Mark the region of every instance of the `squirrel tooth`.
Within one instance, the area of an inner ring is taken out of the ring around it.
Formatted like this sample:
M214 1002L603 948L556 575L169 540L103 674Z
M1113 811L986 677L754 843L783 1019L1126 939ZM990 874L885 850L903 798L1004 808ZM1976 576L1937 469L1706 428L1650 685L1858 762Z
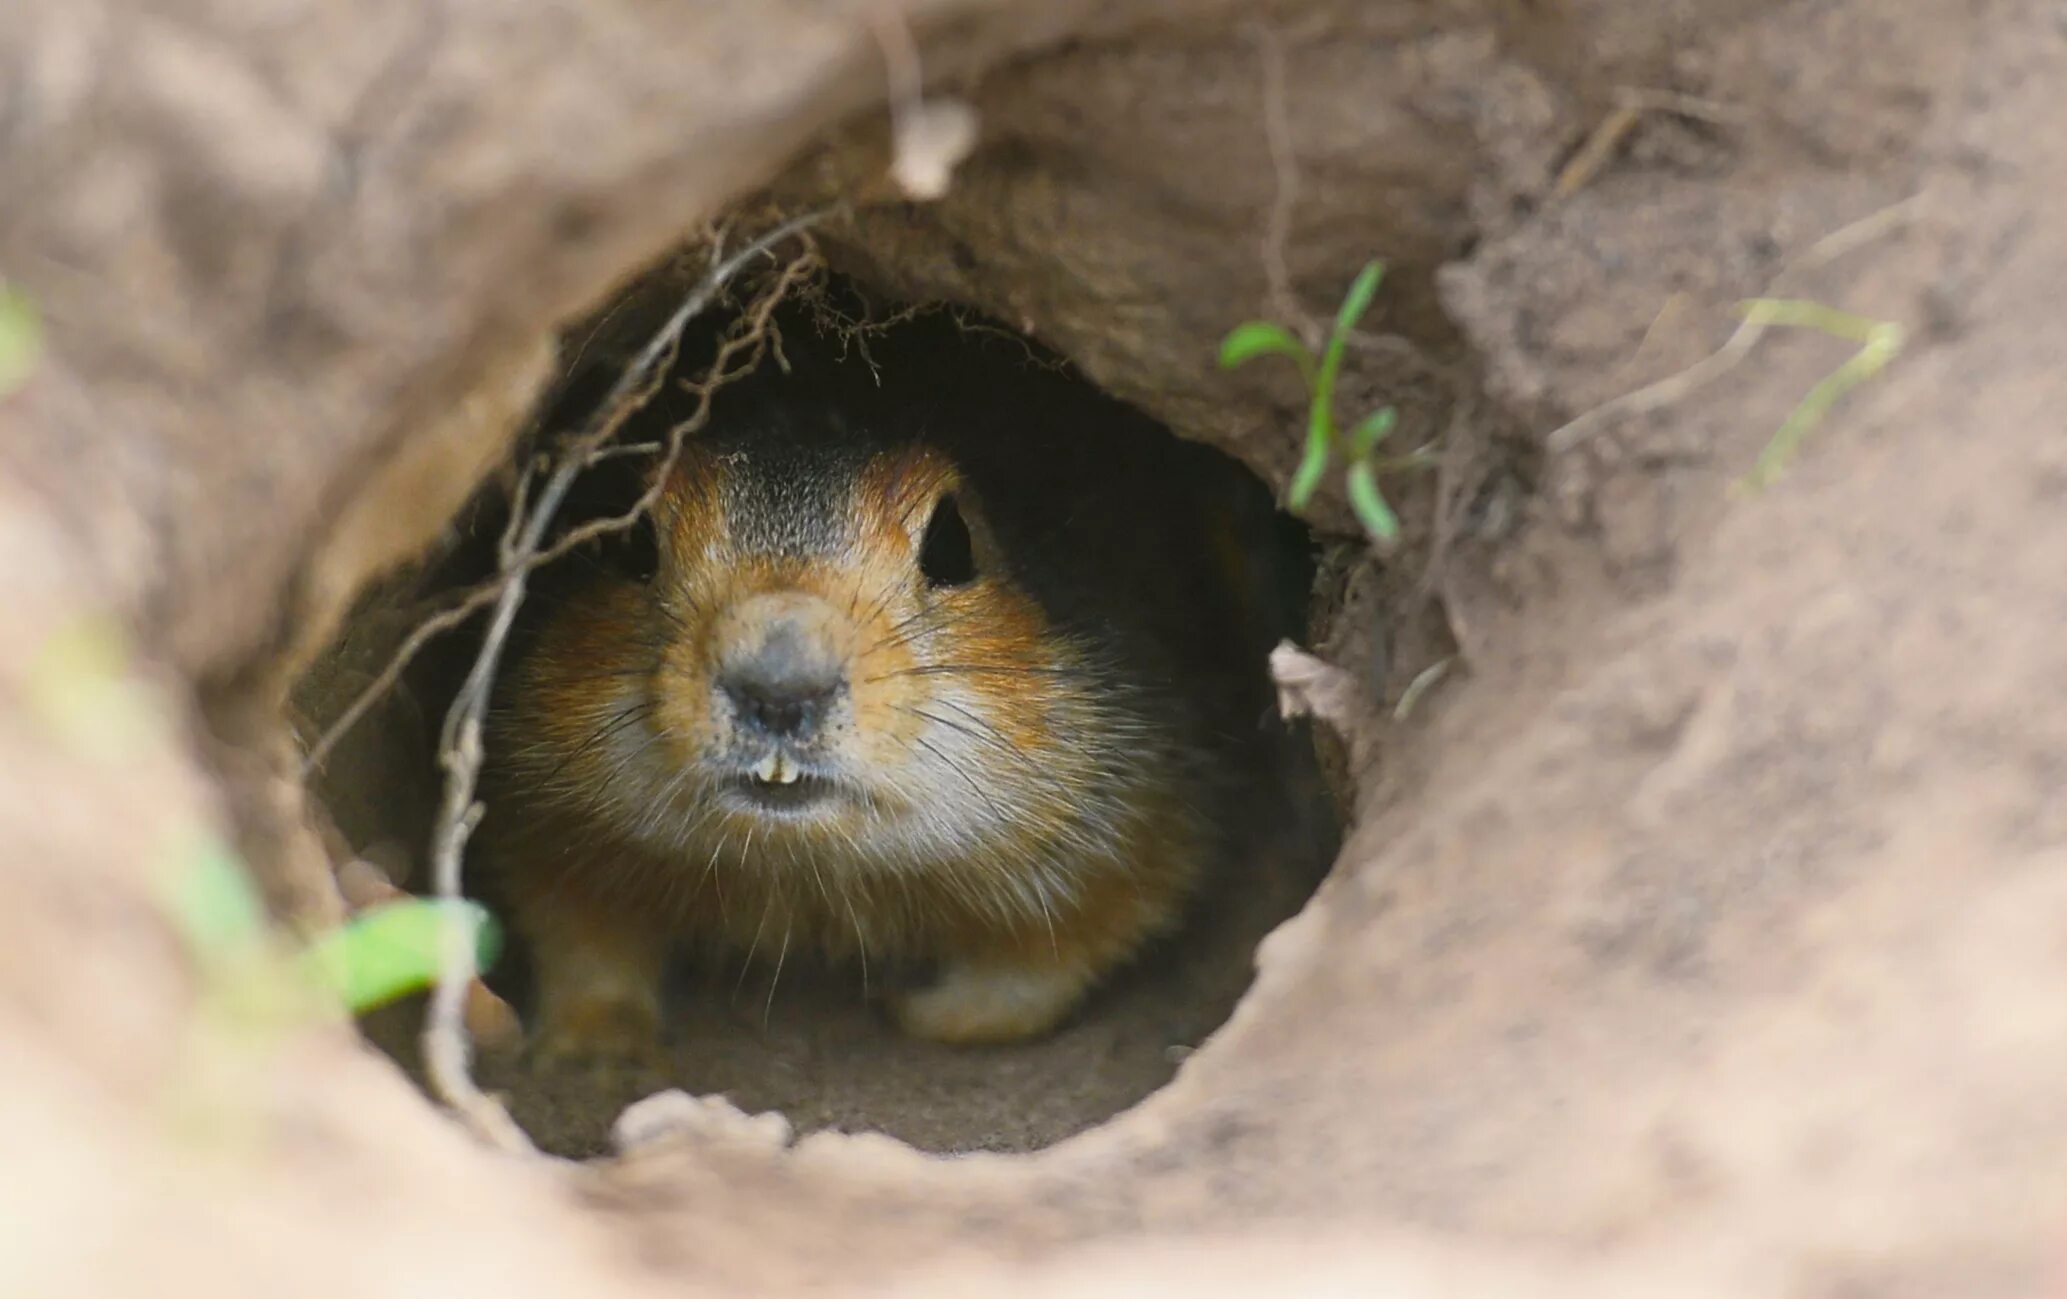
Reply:
M759 761L750 771L751 776L758 782L769 783L777 780L782 758L777 754L772 754Z
M787 761L783 755L777 754L774 760L774 771L773 778L777 784L788 785L795 783L799 778L801 773L795 765Z

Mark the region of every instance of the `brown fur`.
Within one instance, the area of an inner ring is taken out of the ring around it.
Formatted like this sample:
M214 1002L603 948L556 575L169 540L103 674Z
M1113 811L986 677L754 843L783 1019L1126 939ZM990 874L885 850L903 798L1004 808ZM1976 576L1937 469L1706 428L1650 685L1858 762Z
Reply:
M1173 921L1198 872L1202 822L1154 719L1131 707L1126 683L1104 677L1098 652L1052 626L1041 605L1015 584L979 509L963 502L982 574L964 587L929 590L918 576L918 539L939 498L966 490L953 463L935 449L905 447L869 458L854 475L847 543L831 554L785 554L739 546L726 505L727 453L692 447L665 490L657 519L662 571L649 583L598 576L551 610L507 680L494 731L485 857L535 958L540 982L540 1047L553 1055L644 1054L654 1041L662 960L677 943L781 965L810 953L883 969L922 961L942 965L941 981L893 1007L908 1032L953 1041L1001 1041L1045 1032L1067 1015L1095 982ZM714 666L767 607L792 611L809 638L843 663L849 701L837 755L858 796L814 820L783 820L697 793L699 764L728 741L728 722L715 705Z

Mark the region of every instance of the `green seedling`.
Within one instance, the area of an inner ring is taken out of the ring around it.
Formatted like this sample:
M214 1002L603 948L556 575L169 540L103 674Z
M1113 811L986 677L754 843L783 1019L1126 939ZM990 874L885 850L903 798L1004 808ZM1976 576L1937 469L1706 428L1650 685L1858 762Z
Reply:
M1795 457L1804 441L1841 397L1882 371L1904 346L1905 334L1898 323L1874 320L1811 301L1787 299L1755 299L1740 304L1740 311L1751 324L1805 327L1860 344L1859 350L1820 382L1798 404L1764 448L1750 472L1737 485L1740 491L1756 493L1776 481Z
M19 291L0 283L0 400L7 398L24 386L38 363L42 345L42 328L39 314L31 300Z
M449 906L412 898L369 909L299 952L289 951L271 934L257 891L233 849L198 829L185 836L169 858L161 904L202 976L203 993L238 1018L280 1021L336 1005L358 1014L430 985L440 971ZM107 619L81 618L54 631L31 662L23 693L28 709L76 754L108 761L124 759L147 743L164 720L155 695L134 676L131 653L120 627ZM461 903L455 917L482 967L492 959L498 939L484 910Z
M430 987L441 971L448 923L461 924L476 962L469 975L493 963L500 935L486 911L471 901L452 904L425 899L406 899L369 908L335 930L296 950L283 948L268 927L261 902L246 870L227 846L206 839L188 854L169 893L167 909L187 950L201 970L205 992L237 1018L250 1022L281 1024L317 1015L329 1006L361 1014Z
M455 917L464 928L475 960L469 975L491 966L499 945L499 932L487 912L474 902L445 903L429 899L404 899L369 908L338 929L320 939L303 953L303 965L315 984L357 1015L428 988L437 980L442 964L446 927Z
M137 675L127 638L119 623L107 616L86 614L52 629L29 664L21 692L26 711L71 753L98 761L119 761L133 756L166 730L165 711L159 698Z
M440 970L450 921L461 924L482 968L492 959L497 939L485 913L470 903L456 911L429 901L407 900L367 909L345 925L305 945L295 944L270 923L250 875L229 845L197 829L168 863L160 903L197 973L195 1020L165 1099L168 1120L184 1140L215 1155L252 1157L265 1148L268 1130L262 1104L284 1045L305 1028L334 1020L341 1010L362 1014L433 983Z
M1364 417L1343 438L1337 422L1334 399L1349 338L1374 299L1383 274L1383 264L1374 260L1359 271L1341 305L1319 358L1286 326L1258 319L1240 324L1224 338L1218 358L1220 367L1230 369L1267 354L1288 357L1297 368L1309 394L1306 441L1301 460L1287 492L1286 503L1295 512L1305 511L1338 451L1345 459L1345 490L1355 514L1376 544L1390 548L1400 538L1399 520L1380 489L1380 474L1398 469L1425 466L1429 460L1420 454L1381 460L1375 452L1397 426L1397 410L1389 405Z

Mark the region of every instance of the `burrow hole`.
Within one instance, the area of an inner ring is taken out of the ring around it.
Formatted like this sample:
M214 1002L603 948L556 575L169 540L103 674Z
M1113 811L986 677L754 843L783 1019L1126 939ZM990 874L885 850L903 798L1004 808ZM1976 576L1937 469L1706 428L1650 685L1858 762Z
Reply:
M886 1009L898 986L926 981L925 963L836 959L770 932L747 945L691 942L669 957L660 1056L643 1064L543 1067L512 1043L484 1048L476 1072L545 1148L575 1156L605 1151L611 1123L630 1101L667 1087L726 1097L746 1112L780 1111L797 1130L876 1130L934 1151L1033 1150L1108 1119L1153 1092L1228 1016L1248 985L1256 942L1307 900L1333 856L1339 831L1305 730L1276 718L1264 658L1281 637L1305 640L1315 543L1233 459L1175 436L1095 390L1063 361L1005 329L959 311L885 304L824 276L785 294L758 340L729 353L740 378L712 393L707 424L687 440L724 448L698 474L808 443L782 470L829 515L890 480L857 475L854 445L917 439L944 451L964 480L946 513L936 507L911 557L915 581L952 586L992 580L1039 612L1026 620L1011 601L970 606L914 655L913 692L848 723L862 733L922 714L934 753L998 751L931 788L946 810L1018 808L1012 783L1079 778L1002 752L1020 743L1099 747L1105 763L1156 765L1140 790L1188 801L1205 821L1198 884L1169 930L1114 972L1053 1032L1009 1045L945 1045L900 1033ZM422 652L394 691L338 742L318 775L318 791L345 847L416 889L439 789L434 742L444 710L480 644L479 619ZM563 673L565 689L656 691L654 627L692 639L721 611L681 604L666 620L632 624L592 598L599 584L650 601L667 580L666 547L698 548L694 510L605 535L537 574L502 669L501 714L555 618L587 619L575 643L593 672ZM299 701L317 729L363 687L425 613L493 575L495 544L508 518L514 468L483 487L438 557L368 598ZM561 515L560 528L620 513L640 498L664 453L671 430L689 416L725 342L754 335L755 281L742 281L689 329L668 380L617 435L618 452L586 472ZM671 301L662 272L565 336L566 372L540 409L515 463L585 422ZM536 957L497 880L495 821L542 794L524 780L598 781L612 769L576 761L490 786L486 817L467 871L508 937L488 982L535 1026L539 988ZM1168 734L1131 731L1123 713L1056 735L1052 691L1083 690L1105 705L1139 687L1173 702L1185 726ZM1040 637L1071 637L1112 679L945 672L954 657L1041 656ZM403 1003L368 1016L367 1036L414 1073L421 1004ZM631 870L593 851L614 833L611 822L538 833L578 871ZM885 547L853 518L823 518L824 537L762 536L767 546ZM613 773L660 825L686 816L628 773ZM801 866L768 834L754 869L835 871L837 859ZM640 861L690 880L706 863L654 851ZM830 413L835 431L818 442L773 428ZM856 762L904 762L914 748L860 743ZM781 502L735 491L732 507L790 520ZM664 727L651 709L607 712L623 729ZM532 716L588 718L581 695ZM892 547L860 567L894 581ZM537 743L539 735L506 727L490 744ZM926 688L955 681L978 698ZM590 734L561 748L614 741Z

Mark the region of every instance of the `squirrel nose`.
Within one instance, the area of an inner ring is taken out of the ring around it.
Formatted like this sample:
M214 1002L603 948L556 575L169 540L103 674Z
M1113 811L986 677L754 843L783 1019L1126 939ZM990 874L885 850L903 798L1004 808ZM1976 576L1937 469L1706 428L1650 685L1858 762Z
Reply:
M844 681L839 666L814 648L796 626L778 622L749 652L729 657L718 673L717 682L744 727L777 738L799 739L811 737L821 727Z

